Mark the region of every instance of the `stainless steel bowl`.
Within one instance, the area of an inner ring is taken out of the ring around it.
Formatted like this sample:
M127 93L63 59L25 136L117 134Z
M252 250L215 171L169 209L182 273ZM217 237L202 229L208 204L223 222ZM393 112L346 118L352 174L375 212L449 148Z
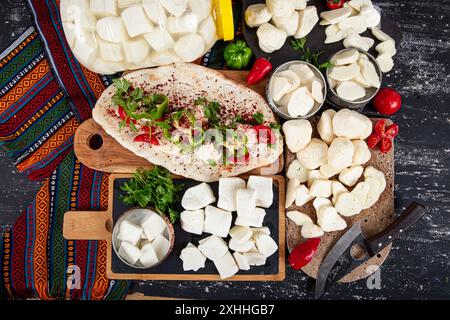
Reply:
M330 72L330 67L326 72L326 77L328 86L328 90L327 101L332 105L338 108L361 109L371 101L378 92L380 88L375 88L371 87L366 89L366 94L364 97L354 101L347 100L339 96L330 82L329 74ZM361 53L365 54L375 67L376 71L379 76L380 80L380 86L382 81L382 73L379 65L375 58L369 53L365 51L355 48L348 48L337 52L331 57L330 62L338 55L344 52L352 50L357 50Z
M295 60L283 64L274 70L267 84L265 92L266 92L266 98L270 106L275 113L282 118L287 120L300 119L306 119L311 117L317 113L323 106L324 102L320 104L316 104L310 111L307 115L303 116L295 117L290 116L289 114L285 112L274 102L272 97L270 88L271 88L273 78L280 72L287 70L291 65L296 64L303 64L309 66L314 73L317 78L322 82L324 101L326 100L327 88L327 84L323 75L318 68L311 64L304 61L299 60Z
M160 261L156 264L150 267L146 267L142 265L139 260L134 266L121 257L118 253L121 241L117 238L119 231L120 225L122 221L127 220L139 226L143 220L151 214L159 214L151 209L133 208L123 213L119 218L115 224L112 235L112 241L113 249L115 253L119 258L122 262L131 267L139 269L149 269L157 266L164 262L172 251L175 239L175 235L172 223L170 221L166 216L162 216L166 223L167 227L162 235L168 239L170 244L169 249L165 257Z

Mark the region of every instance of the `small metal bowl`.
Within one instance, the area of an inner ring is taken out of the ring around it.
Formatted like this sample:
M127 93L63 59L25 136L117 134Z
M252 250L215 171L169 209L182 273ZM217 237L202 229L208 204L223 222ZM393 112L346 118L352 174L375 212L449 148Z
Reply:
M161 217L166 221L167 226L162 235L168 239L170 244L169 249L165 257L156 264L150 267L146 267L142 265L139 260L134 266L121 257L118 253L120 245L121 240L117 238L119 232L121 221L127 220L139 226L143 220L147 217L152 214L158 214L154 210L150 209L136 208L132 208L121 215L117 221L114 227L112 235L112 243L115 254L117 255L122 262L131 267L139 269L149 269L157 266L163 263L167 258L170 254L173 248L175 239L175 234L173 226L169 219L164 215Z
M327 83L323 75L318 68L311 64L307 62L299 60L293 60L295 61L290 61L279 66L272 74L270 79L267 84L265 94L266 92L266 98L272 110L279 116L284 119L288 120L301 119L305 119L309 118L313 116L321 109L326 99L327 89ZM270 88L271 88L273 78L280 72L287 70L290 66L295 64L303 64L308 66L314 73L317 78L321 80L324 100L321 104L314 103L316 104L314 106L306 116L293 117L285 112L274 102L272 97Z
M371 101L378 92L379 88L366 88L366 94L364 97L354 101L347 100L339 96L330 82L329 74L331 67L326 72L326 77L328 86L328 90L327 101L332 105L338 108L361 109ZM336 56L344 52L352 50L357 50L361 53L366 55L371 63L373 64L380 79L380 87L381 87L382 78L382 74L381 69L378 63L374 57L369 53L365 51L355 48L348 48L337 52L331 57L330 61L333 61Z

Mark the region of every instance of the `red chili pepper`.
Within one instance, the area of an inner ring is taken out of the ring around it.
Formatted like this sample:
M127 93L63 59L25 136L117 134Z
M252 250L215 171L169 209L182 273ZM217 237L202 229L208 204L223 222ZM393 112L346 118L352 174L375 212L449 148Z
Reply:
M327 0L327 6L330 10L339 9L337 8L342 8L345 2L345 0Z
M319 238L311 238L302 243L295 248L290 254L288 258L289 263L294 270L298 270L307 265L311 261L319 246L321 239Z
M126 124L129 125L131 120L134 123L132 124L136 124L136 120L131 118L132 117L128 117L123 107L119 106L118 110L120 119L122 120L126 120Z
M159 141L155 135L149 133L145 133L140 135L139 135L134 138L134 142L141 142L148 143L152 145L159 145Z
M258 143L275 144L276 142L276 137L274 133L272 131L270 127L263 125L256 125L252 128L256 131L257 135Z
M248 85L253 85L261 81L267 74L271 72L273 67L272 65L267 59L263 58L258 58L255 62L250 72L247 77L246 81Z
M398 125L394 124L391 125L386 128L386 119L382 119L375 122L373 133L369 136L367 140L367 145L374 150L379 143L379 148L382 153L388 153L392 148L393 144L392 140L396 137L399 131Z

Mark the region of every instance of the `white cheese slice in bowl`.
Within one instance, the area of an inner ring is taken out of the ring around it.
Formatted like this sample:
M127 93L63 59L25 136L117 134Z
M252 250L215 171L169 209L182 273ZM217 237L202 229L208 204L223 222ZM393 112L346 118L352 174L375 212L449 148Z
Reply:
M256 190L256 205L259 207L268 208L272 205L273 201L273 182L272 178L270 178L259 176L250 176L247 183L248 188Z
M123 220L120 224L119 228L119 232L117 236L118 240L129 242L131 245L136 246L141 238L143 231L142 227L139 226L127 220Z
M108 16L117 16L117 4L115 0L90 0L90 8L91 12L97 16L101 17Z
M304 116L308 114L314 106L314 99L309 91L307 87L301 87L293 91L288 103L287 106L288 113L293 117Z
M360 59L358 63L361 69L361 72L365 80L369 83L375 88L379 88L381 84L380 78L373 63L368 60L362 59Z
M299 64L293 64L289 66L289 70L294 72L297 76L300 81L300 83L304 85L310 83L315 76L315 74L308 65L301 63L297 63Z
M195 60L202 55L205 51L205 43L202 36L196 33L192 33L181 37L176 42L174 46L175 53L185 62L191 62Z
M337 55L333 57L332 61L333 65L338 66L346 65L355 63L358 61L359 55L359 51L355 49L351 49L353 50L348 50L338 54Z
M121 16L124 23L127 31L130 37L135 37L144 34L149 33L153 31L153 27L152 23L148 20L146 15L141 5L134 5L123 10Z
M272 98L275 103L279 103L282 98L286 94L291 90L292 86L292 85L288 78L276 76L272 79L271 84L271 94Z
M163 6L170 14L175 16L176 17L181 17L188 7L188 0L160 0L160 1Z
M167 20L167 16L166 12L164 8L161 4L159 0L142 0L142 5L144 10L151 22L157 25L164 26L166 25ZM92 0L95 1L97 0Z
M153 241L156 237L163 233L164 231L167 227L167 225L165 221L159 214L155 213L154 213L152 214L151 214L145 219L141 225L147 238L149 241Z
M152 245L155 251L159 261L163 260L167 255L168 252L170 248L170 243L168 239L164 236L163 235L159 235L152 241Z
M181 203L182 207L187 210L196 210L201 209L212 203L216 201L214 194L208 183L202 183L190 188L186 190L183 196Z
M141 38L137 38L136 40L131 40L127 41L122 45L124 45L124 49L126 60L127 62L131 63L138 64L143 61L148 55L150 51L150 48L148 44L145 40Z
M343 81L336 87L336 91L339 96L344 99L351 101L355 101L362 98L366 96L366 90L359 84L353 81Z
M227 237L230 230L232 220L232 216L231 212L220 209L210 205L205 208L204 232L213 234L214 235L222 237Z
M172 37L165 29L157 28L151 32L144 35L145 40L149 43L152 48L159 52L163 52L173 47L174 45L174 41Z
M140 257L139 259L143 266L149 268L153 266L159 262L160 260L156 251L155 248L152 243L147 243L141 248L140 253L141 251Z
M119 248L118 253L118 255L132 265L135 265L141 256L141 250L127 241L122 241Z
M360 73L360 66L356 63L352 63L352 64L344 66L335 66L330 70L329 75L330 78L339 81L345 81L350 80L355 77Z
M310 190L310 195L314 197L317 197L326 198L330 197L332 193L331 188L331 181L327 180L315 180L312 184Z

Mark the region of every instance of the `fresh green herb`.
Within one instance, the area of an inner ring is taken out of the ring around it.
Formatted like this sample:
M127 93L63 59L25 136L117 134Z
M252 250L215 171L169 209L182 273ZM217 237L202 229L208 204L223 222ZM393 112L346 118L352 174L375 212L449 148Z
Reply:
M213 160L208 160L208 164L212 167L216 167L217 166L217 162Z
M159 214L168 214L172 223L177 219L179 215L177 211L173 209L174 204L180 199L178 192L183 189L183 185L179 184L174 184L169 171L161 167L157 166L151 170L146 171L141 168L134 173L133 178L126 182L120 189L126 193L126 195L121 196L121 201L127 205L139 205L142 209L152 205Z
M281 125L277 123L270 123L269 127L272 129L280 130L281 129Z
M310 48L306 46L307 42L307 38L305 37L300 39L295 39L291 41L291 45L294 50L303 52L302 53L302 55L300 59L304 61L312 64L321 70L325 70L331 67L332 67L332 65L331 61L327 61L322 63L320 63L319 58L324 52L324 51L317 53L312 52Z
M241 115L237 115L235 118L235 123L243 123L245 122Z
M253 119L256 123L257 124L262 124L264 121L264 115L262 113L258 112L254 114L253 115Z

